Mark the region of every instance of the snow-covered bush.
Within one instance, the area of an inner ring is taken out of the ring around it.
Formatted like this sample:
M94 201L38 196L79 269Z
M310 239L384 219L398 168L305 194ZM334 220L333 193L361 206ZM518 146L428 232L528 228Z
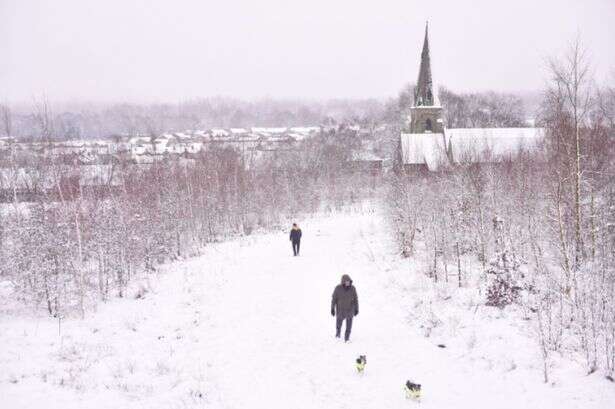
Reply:
M486 301L486 305L502 308L515 302L518 300L520 287L505 278L501 276L496 276L491 282L487 289Z
M488 282L486 292L486 305L502 308L518 301L522 287L518 279L520 274L519 271L520 264L512 254L507 250L497 254L495 258L490 264L486 272Z

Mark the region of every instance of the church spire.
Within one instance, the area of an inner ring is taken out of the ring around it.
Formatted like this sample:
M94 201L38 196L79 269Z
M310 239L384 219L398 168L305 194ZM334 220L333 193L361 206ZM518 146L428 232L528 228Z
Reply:
M414 93L414 104L410 109L410 133L418 134L427 133L443 133L442 107L441 107L434 89L431 70L430 55L428 33L428 27L426 23L424 42L422 52L418 78Z
M421 60L418 78L414 94L414 106L434 106L434 98L429 49L428 32L428 21L425 28L425 34L423 47L421 55Z

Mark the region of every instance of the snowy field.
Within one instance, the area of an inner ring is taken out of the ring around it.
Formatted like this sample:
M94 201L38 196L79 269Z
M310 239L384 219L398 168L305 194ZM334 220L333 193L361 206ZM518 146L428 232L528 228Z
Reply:
M531 321L521 319L522 313L513 309L504 312L479 305L483 302L474 290L455 290L454 283L435 285L421 273L421 261L401 260L390 251L381 215L369 211L362 213L349 213L303 222L302 256L293 258L287 233L254 236L211 246L202 257L166 266L158 277L152 277L145 297L112 301L84 320L65 320L59 331L57 319L0 317L0 408L189 408L204 407L238 409L257 408L390 408L529 408L615 408L615 386L598 373L587 376L579 363L553 360L550 384L542 383L541 362L536 344L530 339ZM334 339L334 320L329 313L331 292L344 272L352 277L359 293L360 313L355 322L350 344ZM422 403L405 400L403 385L408 378L423 385ZM367 354L367 367L363 376L357 374L353 362L359 354Z

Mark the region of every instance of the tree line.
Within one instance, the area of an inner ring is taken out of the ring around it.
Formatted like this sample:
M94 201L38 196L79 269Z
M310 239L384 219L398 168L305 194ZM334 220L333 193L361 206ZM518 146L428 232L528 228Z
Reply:
M127 297L134 280L155 272L159 263L198 255L206 245L232 237L286 228L294 218L325 211L330 211L374 194L374 183L366 183L365 175L357 174L349 164L351 152L357 142L353 133L320 135L301 143L296 149L257 153L265 156L251 159L231 148L209 148L189 160L161 161L145 166L121 162L113 166L113 176L102 190L60 183L66 172L80 172L80 167L69 169L42 158L37 166L53 183L53 195L37 197L36 202L24 203L16 202L3 205L0 222L0 279L14 284L14 297L24 305L57 316L76 314L83 316L98 303L114 297Z
M143 135L156 137L165 132L219 128L235 128L259 126L276 127L358 124L367 128L384 124L398 126L411 103L413 85L408 85L401 93L399 98L351 100L340 99L324 101L280 100L265 99L253 101L244 101L232 98L214 97L174 103L145 104L129 103L114 104L92 103L52 103L44 96L34 98L30 104L0 103L0 136L11 136L21 140L40 141L109 138L122 135L129 136ZM442 86L439 93L448 127L482 127L527 126L527 110L522 97L516 94L492 92L470 93L456 93Z

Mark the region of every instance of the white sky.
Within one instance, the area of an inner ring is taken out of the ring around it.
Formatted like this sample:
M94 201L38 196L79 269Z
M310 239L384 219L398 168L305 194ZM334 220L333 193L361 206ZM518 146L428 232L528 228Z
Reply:
M578 31L589 48L598 79L604 81L615 68L615 0L375 0L191 0L0 0L0 100L25 101L44 93L52 100L135 101L173 101L203 96L222 95L244 98L275 97L339 98L395 96L404 84L416 80L425 19L430 21L430 37L436 82L458 91L485 90L529 90L542 88L545 77L545 57L561 52Z

